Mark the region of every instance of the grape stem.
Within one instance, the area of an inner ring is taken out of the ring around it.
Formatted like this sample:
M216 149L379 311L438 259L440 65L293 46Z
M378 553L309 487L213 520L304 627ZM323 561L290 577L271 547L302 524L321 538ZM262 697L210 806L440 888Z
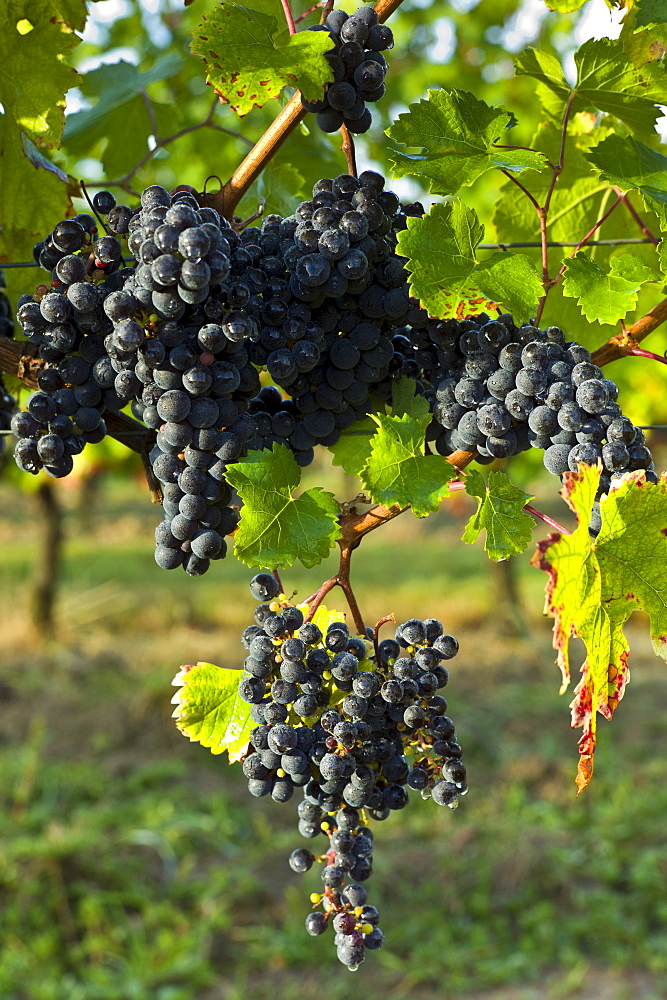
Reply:
M344 593L358 633L365 636L365 625L350 580L351 553L358 547L365 535L410 509L409 506L403 507L397 504L390 507L376 505L363 515L353 512L343 513L339 519L341 534L338 543L341 552L338 572L322 584L319 589L304 602L310 606L306 621L311 621L323 598L336 586L340 586Z
M337 585L337 575L326 580L317 591L310 595L303 603L309 606L309 611L305 618L305 622L310 622L324 597Z
M294 129L298 126L307 113L301 103L301 94L298 90L254 146L219 193L206 199L206 204L214 208L225 218L230 220L238 203Z
M520 189L525 196L529 199L531 203L539 214L541 210L540 206L537 200L532 194L512 173L505 169L501 169L501 172ZM542 241L538 244L538 246L543 246Z
M396 619L393 613L382 617L376 624L373 631L373 638L376 661L376 663L380 663L379 650L379 631L382 625L391 622L396 622Z
M663 364L667 364L667 358L663 356L635 347L628 347L624 349L624 356L630 356L645 357L659 362Z
M304 20L311 14L318 9L326 5L322 2L318 2L307 10L293 21L297 24Z
M288 29L290 35L294 35L296 31L295 23L289 0L281 0L281 2Z
M604 344L594 351L591 358L592 362L600 367L625 356L629 353L627 348L633 348L659 326L667 320L667 298L660 302L625 331L613 336Z
M353 137L346 125L342 125L340 130L343 141L341 146L341 150L346 157L348 169L348 173L357 178L357 170L355 148Z
M324 582L316 592L304 602L310 606L305 621L311 621L320 604L324 598L334 587L338 586L343 590L358 634L365 636L365 625L349 578L352 549L340 542L341 553L338 573Z
M660 239L655 236L646 225L641 217L630 201L627 193L617 186L613 187L614 192L618 194L620 198L643 234L647 237L649 241L655 245L660 244Z
M322 25L325 23L326 19L333 9L335 0L326 0L323 6L323 8L319 23Z
M343 590L352 615L356 630L359 635L365 636L365 625L355 596L349 579L351 558L352 549L341 545L341 554L338 578L338 583Z
M535 518L542 521L555 529L559 532L565 535L570 535L573 533L570 531L548 515L529 504L525 504L524 509Z

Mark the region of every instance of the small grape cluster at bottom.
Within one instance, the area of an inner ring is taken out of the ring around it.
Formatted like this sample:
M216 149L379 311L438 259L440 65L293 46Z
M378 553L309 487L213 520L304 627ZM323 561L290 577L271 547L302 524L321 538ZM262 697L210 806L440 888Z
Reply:
M322 849L297 848L289 858L295 872L305 872L320 863L322 890L311 895L314 908L305 921L308 933L316 936L333 926L338 959L353 971L363 961L366 950L379 948L384 943L377 909L368 903L364 883L372 874L373 836L369 822L382 820L408 804L410 788L453 810L467 790L466 771L446 700L438 691L446 686L450 675L443 662L456 656L458 644L437 619L410 619L396 628L395 637L378 643L372 630L352 636L346 623L289 602L273 574L260 573L251 580L251 593L256 600L255 623L244 630L242 641L248 653L238 695L249 704L255 725L242 767L252 796L270 795L276 801L287 802L300 787L303 797L298 806L298 831L307 839L328 838Z

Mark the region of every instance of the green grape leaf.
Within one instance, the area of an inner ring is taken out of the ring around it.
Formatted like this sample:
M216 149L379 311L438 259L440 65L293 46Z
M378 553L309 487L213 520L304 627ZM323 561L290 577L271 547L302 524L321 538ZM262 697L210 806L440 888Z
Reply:
M0 6L0 108L0 161L2 165L2 182L0 186L0 257L11 261L30 260L32 246L52 228L55 219L64 218L70 206L68 187L52 170L35 169L31 161L32 144L42 150L55 148L59 144L64 122L65 94L79 79L76 72L65 60L80 40L60 15L61 9L50 0L5 0Z
M77 31L83 31L87 17L87 12L85 0L53 0L54 6L59 16L65 25Z
M135 65L123 60L110 64L104 64L82 76L81 88L84 94L95 101L93 107L68 115L63 138L63 145L69 154L79 157L88 156L101 143L100 156L107 176L119 176L140 160L145 153L148 137L157 129L159 134L167 134L174 129L174 107L151 101L153 115L150 114L143 96L150 84L170 78L182 68L183 60L179 53L169 53L156 60L150 69L142 72Z
M370 416L356 422L342 432L338 440L330 449L334 457L333 464L342 467L348 474L360 475L370 456L373 448L373 440L378 431L377 422ZM430 409L427 399L416 392L416 384L413 379L402 378L392 386L392 412L394 416L408 415L426 427L430 421Z
M498 562L523 552L530 542L534 525L533 519L525 512L524 507L534 497L514 485L503 472L491 471L487 483L478 470L469 470L465 480L466 493L477 499L478 507L466 526L462 539L465 543L470 544L476 541L482 529L486 531L485 550L492 560Z
M661 269L663 274L667 275L667 238L663 238L660 243L658 247L659 256Z
M515 61L515 71L517 75L527 75L534 78L564 101L566 101L570 91L570 87L565 77L559 61L550 53L527 47Z
M660 111L657 105L665 100L664 72L656 65L649 63L642 66L634 66L617 43L609 37L585 41L573 55L578 72L575 87L570 89L556 58L529 48L516 61L516 74L526 74L539 80L541 85L553 94L556 100L547 102L547 110L552 116L558 113L558 105L563 111L568 98L572 95L571 111L575 112L595 108L619 118L634 132L652 133Z
M619 38L619 44L630 60L637 67L659 60L667 51L667 10L662 0L635 0L631 8L627 11Z
M273 16L230 3L224 3L204 17L194 34L191 50L205 62L207 82L212 85L223 103L229 104L242 117L256 107L260 107L288 86L299 88L308 100L316 100L322 97L324 85L333 80L333 71L323 54L333 48L333 42L327 32L302 31L289 36L285 25Z
M649 64L640 68L633 66L614 40L607 38L587 40L574 55L578 73L573 111L584 110L590 106L619 118L633 131L651 133L661 112L656 103L665 99L664 73L656 66Z
M663 0L635 0L633 7L634 16L633 27L635 31L667 24L667 8Z
M183 666L171 683L179 689L171 700L176 707L172 715L179 730L193 742L198 742L216 756L227 751L230 763L240 760L247 751L251 732L256 725L251 716L251 705L243 701L238 694L238 684L245 674L243 670L221 668L209 663L199 662L194 665Z
M396 416L403 416L407 414L416 420L423 422L426 418L430 423L430 409L428 401L424 396L417 392L417 386L415 380L408 378L402 378L392 386L392 413Z
M610 720L622 696L628 679L628 646L622 628L634 610L644 610L649 616L654 653L667 661L667 479L664 475L657 484L648 484L642 471L626 474L601 501L602 528L595 541L589 536L588 525L601 473L601 467L581 467L579 473L565 473L562 496L577 516L578 526L569 536L556 531L540 544L530 563L549 575L546 591L545 613L554 618L554 644L565 690L570 680L569 638L579 636L585 643L587 655L572 706L572 725L584 728L579 744L580 758L576 782L580 793L592 778L598 712Z
M243 501L240 524L235 535L235 556L247 565L260 565L278 568L293 564L298 559L308 568L324 560L340 534L338 519L340 511L334 496L318 487L311 488L298 498L291 496L300 483L301 471L292 453L284 444L274 444L272 451L252 451L244 458L226 467L226 479L237 490Z
M519 323L534 315L540 298L543 293L543 286L538 273L529 258L523 254L511 254L499 251L479 263L474 273L477 286L484 295L498 303L504 303Z
M493 145L505 135L512 118L504 107L491 107L468 92L456 90L428 90L428 98L410 106L408 113L402 114L386 133L390 138L408 147L422 148L422 153L418 155L395 151L390 152L394 176L414 175L429 181L431 191L438 194L453 194L463 185L469 186L486 171L495 167L517 173L527 169L540 170L545 166L544 156L534 151L505 149Z
M663 228L667 228L667 157L633 138L611 135L587 154L586 158L596 169L602 178L626 191L631 188L638 190L642 195L647 206L656 212L661 220Z
M630 310L635 308L637 301L637 292L645 282L659 280L659 276L652 270L631 254L622 254L612 258L608 272L583 251L579 251L574 257L568 259L563 285L563 295L577 299L584 315L590 322L597 321L602 324L614 324L625 317Z
M403 506L411 506L414 514L420 518L437 510L441 499L449 495L448 483L457 472L443 456L424 454L425 431L430 421L429 416L417 419L407 414L399 417L376 413L372 418L379 427L371 442L371 453L360 475L362 483L375 502L391 506L398 503Z
M0 60L3 70L0 80L0 101L5 111L0 118L1 134L12 128L23 132L41 148L55 148L59 144L64 122L65 92L78 82L78 73L64 61L79 40L55 14L52 0L5 0L0 11ZM8 165L3 158L3 179Z
M333 458L333 465L342 467L347 474L358 475L365 465L371 453L371 441L377 431L377 426L371 417L366 417L342 431L336 443L330 447Z
M496 304L503 304L520 322L534 314L542 291L542 285L536 270L525 255L496 251L483 261L477 261L476 250L485 232L475 212L458 199L445 204L435 204L424 218L408 218L408 228L398 235L398 253L408 258L406 267L410 274L411 294L417 297L430 314L439 318L447 318L478 314Z

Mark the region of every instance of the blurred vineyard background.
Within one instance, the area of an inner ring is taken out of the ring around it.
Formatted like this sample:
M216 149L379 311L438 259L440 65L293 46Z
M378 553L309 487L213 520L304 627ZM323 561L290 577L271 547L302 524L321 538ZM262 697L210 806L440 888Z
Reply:
M109 442L82 455L71 478L52 484L50 500L6 458L0 483L0 797L0 997L7 1000L341 1000L356 994L369 1000L465 997L469 1000L665 1000L667 979L667 850L663 835L667 798L667 683L663 664L654 657L640 615L630 621L632 683L611 727L602 723L595 779L583 798L575 800L576 742L554 664L549 621L542 617L544 577L523 559L492 567L480 547L459 542L470 508L459 496L426 522L405 515L365 541L352 573L368 621L388 613L438 616L461 641L448 695L469 765L472 792L453 815L419 799L379 828L372 901L380 907L388 944L351 977L337 964L329 938L308 939L302 924L316 877L293 875L286 857L296 845L294 807L250 800L238 771L181 737L171 720L170 683L180 664L202 659L237 668L241 662L240 633L252 614L247 570L229 559L198 580L158 570L153 562L153 530L157 520L138 461ZM100 0L72 60L84 76L70 96L64 144L53 158L65 170L94 184L125 177L159 137L169 136L206 118L213 97L186 42L212 0ZM458 0L451 4L407 0L392 22L397 41L380 116L359 149L361 165L386 165L384 126L430 87L464 87L492 104L504 103L518 116L520 139L528 141L541 115L530 82L513 78L511 55L530 43L564 57L591 34L619 30L602 0L593 0L577 15L549 15L541 0ZM137 191L148 183L211 185L225 179L276 113L271 104L240 122L227 107L215 111L218 130L193 130L158 153L126 185ZM303 131L292 138L240 207L249 216L265 196L267 210L288 213L318 177L345 169L335 140ZM664 376L637 358L604 371L621 384L623 409L638 425L664 421ZM538 497L537 505L567 523L568 514L536 454L511 461L511 478ZM608 338L610 328L584 324L571 301L554 294L549 319L591 348ZM55 550L45 551L46 509L59 513L63 542L51 615L44 594ZM351 499L357 489L321 460L306 471L303 486L319 485ZM474 190L473 201L493 240L492 210L499 178L487 173ZM285 571L284 582L303 597L328 573ZM12 295L33 288L37 272L10 272ZM658 469L665 468L667 437L651 434ZM46 231L61 218L63 207L46 203ZM667 336L658 330L646 346L664 352ZM278 0L258 0L251 5L280 14ZM409 200L424 194L407 181L398 188ZM15 244L13 259L27 260L31 248ZM621 216L606 235L628 235Z

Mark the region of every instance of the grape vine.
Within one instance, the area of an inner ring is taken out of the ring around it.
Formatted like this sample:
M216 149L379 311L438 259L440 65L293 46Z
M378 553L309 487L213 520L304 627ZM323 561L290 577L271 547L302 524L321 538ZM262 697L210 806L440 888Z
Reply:
M637 345L667 318L667 299L637 318L628 318L665 277L667 158L659 151L655 125L665 94L663 56L639 57L629 41L662 25L639 0L627 17L620 41L590 40L579 46L573 86L551 54L528 48L516 58L517 75L537 83L545 117L531 142L509 145L515 114L458 88L431 90L386 129L392 181L373 168L358 171L354 137L372 130L372 106L382 99L394 34L385 23L401 0L384 0L349 14L326 2L295 17L288 0L282 0L284 24L271 14L227 3L202 18L191 44L217 97L203 119L165 136L144 85L137 92L150 118L152 147L88 198L86 183L63 178L88 200L84 211L52 213L32 256L48 277L15 303L19 340L0 298L0 368L33 389L20 410L0 380L0 432L12 431L19 470L61 478L73 471L77 455L109 434L142 455L151 494L163 507L154 542L157 567L199 577L230 552L253 570L254 621L241 635L246 658L238 671L202 663L182 667L176 680L176 724L191 739L240 763L251 795L284 803L299 793L298 831L313 844L293 850L288 862L296 874L322 867L305 930L314 937L332 927L338 959L352 971L385 940L364 884L371 874L375 823L408 805L409 789L453 810L467 790L466 770L443 690L459 645L436 618L402 620L391 638L379 634L397 612L368 625L350 578L352 555L367 533L408 512L426 518L454 493L466 493L475 508L463 537L470 544L485 530L488 556L497 562L526 551L537 519L552 528L531 561L548 575L546 603L565 687L570 678L568 639L582 637L588 651L572 706L572 725L582 727L577 785L581 792L592 779L597 715L611 718L627 686L629 648L622 628L634 609L647 611L654 651L667 659L667 476L657 474L646 436L623 412L618 385L602 368L621 357L665 362ZM344 162L273 212L258 201L242 220L238 206L305 119L326 134L340 132ZM184 183L136 185L154 158L200 129L249 143L252 149L216 194ZM540 453L576 520L569 529L537 509L498 464L528 452ZM322 450L360 483L357 498L344 502L317 486L299 493L301 474ZM215 121L221 103L243 116L285 92L286 103L257 142ZM491 170L502 175L491 245L463 192ZM279 575L296 561L314 568L338 545L339 570L299 601ZM581 318L621 327L595 351L580 343ZM406 203L390 187L407 177L433 204ZM641 237L602 237L623 213ZM344 593L351 620L322 604L337 586ZM64 183L53 163L48 184ZM110 188L133 196L123 205Z

